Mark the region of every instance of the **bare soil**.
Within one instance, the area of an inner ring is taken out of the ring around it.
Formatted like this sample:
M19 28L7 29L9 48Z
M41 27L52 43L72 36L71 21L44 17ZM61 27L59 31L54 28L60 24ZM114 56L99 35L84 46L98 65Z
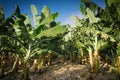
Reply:
M43 68L40 72L30 72L30 80L119 80L115 71L114 67L112 67L109 65L104 65L97 74L93 73L92 74L89 70L89 68L88 64L82 65L77 63L73 63L70 61L66 61L62 60L64 61L59 61L53 64L48 67ZM15 72L10 74L9 75L4 77L5 78L0 79L1 80L22 80L21 78L22 74L19 72Z

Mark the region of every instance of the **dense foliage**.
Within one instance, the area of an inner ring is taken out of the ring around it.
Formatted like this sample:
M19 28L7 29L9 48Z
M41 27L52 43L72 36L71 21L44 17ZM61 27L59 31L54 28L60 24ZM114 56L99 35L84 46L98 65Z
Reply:
M50 9L46 6L44 6L39 16L37 9L35 5L31 5L31 11L33 15L33 17L34 27L31 23L31 20L27 14L22 14L21 15L19 6L16 5L15 11L8 17L6 19L1 4L0 7L0 60L1 58L0 67L0 77L2 77L10 72L14 71L15 70L21 65L22 65L23 74L22 79L27 80L28 80L29 76L29 66L37 64L37 68L40 69L45 65L50 65L53 60L62 58L69 59L74 62L81 63L79 64L84 64L88 62L90 66L90 71L95 73L99 72L101 62L103 62L102 64L106 63L110 63L112 65L117 68L118 73L120 74L120 21L120 1L116 0L105 0L105 7L104 9L99 6L93 2L89 0L81 0L80 9L83 14L84 17L82 19L76 16L72 16L71 18L73 19L75 25L74 26L66 25L62 25L54 20L58 17L58 13L54 13L52 14L50 13ZM12 70L8 71L8 72L4 69L6 58L13 60L12 63ZM21 60L21 64L19 64L20 62ZM9 57L7 56L10 55Z

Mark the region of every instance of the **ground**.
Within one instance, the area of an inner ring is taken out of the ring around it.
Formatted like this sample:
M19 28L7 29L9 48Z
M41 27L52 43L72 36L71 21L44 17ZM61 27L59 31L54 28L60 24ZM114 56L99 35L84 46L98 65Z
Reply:
M106 65L108 66L104 65L97 74L93 73L92 74L89 70L89 68L88 64L81 65L81 64L70 62L72 61L66 61L62 60L64 61L59 61L53 64L46 68L44 68L40 71L42 72L30 72L30 79L33 80L120 80L118 79L117 79L115 71L114 73L114 68L112 66ZM20 80L21 78L21 73L17 72L16 72L14 73L13 73L7 76L0 80Z

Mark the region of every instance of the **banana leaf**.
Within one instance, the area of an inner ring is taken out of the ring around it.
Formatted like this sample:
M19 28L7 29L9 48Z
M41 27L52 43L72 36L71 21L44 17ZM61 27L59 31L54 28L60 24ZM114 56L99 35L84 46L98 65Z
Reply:
M40 38L44 36L48 37L52 37L56 36L60 34L64 34L67 30L68 28L65 26L57 26L52 28L51 28L40 33L38 33L40 34L34 37L36 38Z
M87 13L86 18L89 18L90 23L97 23L99 20L99 18L95 17L94 12L88 8L87 7L87 11L86 9Z
M33 37L37 35L43 30L44 30L45 25L44 27L44 25L54 21L57 16L58 16L58 13L54 13L56 14L53 14L45 18L38 26L33 32Z
M46 6L44 6L42 10L41 17L41 18L44 17L42 18L47 17L50 15L50 9Z
M38 19L37 18L38 12L36 7L34 6L36 5L31 5L31 11L33 15L34 23L36 25L40 24L39 23Z

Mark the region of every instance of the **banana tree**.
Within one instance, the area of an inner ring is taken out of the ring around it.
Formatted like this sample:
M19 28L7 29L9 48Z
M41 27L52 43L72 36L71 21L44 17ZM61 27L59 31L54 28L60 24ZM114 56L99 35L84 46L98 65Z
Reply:
M119 24L120 20L120 9L119 11L120 7L120 1L114 0L104 0L105 2L105 9L103 9L93 2L89 0L81 0L82 3L81 3L80 7L83 14L86 14L87 10L88 7L93 13L94 11L95 16L96 17L100 19L99 24L102 26L99 26L99 30L101 30L112 37L115 41L111 42L110 40L106 41L108 42L106 43L110 45L107 45L106 50L104 49L100 51L103 53L104 53L104 52L108 54L105 54L109 56L107 58L111 59L114 63L115 61L115 57L117 53L117 44L119 43L120 37L120 30L119 32L120 28ZM104 54L102 57L103 57L106 55ZM94 17L91 17L91 19L94 18ZM87 17L89 16L89 18L90 18L89 14Z
M106 33L102 30L103 29L103 25L102 25L99 23L100 19L100 18L95 17L95 15L88 7L86 10L86 14L84 18L82 20L77 17L74 16L72 17L76 25L75 30L76 31L78 32L76 34L78 37L77 41L78 39L79 43L81 43L81 48L83 44L85 47L86 45L86 50L88 50L90 59L90 63L92 71L97 72L98 72L99 68L99 64L100 60L99 51L106 48L107 47L107 43L106 41L109 40L112 42L115 42L115 39L110 35ZM106 46L106 47L103 48L103 46ZM94 56L93 54L92 52L94 52ZM104 30L106 29L105 27ZM102 29L101 28L102 26Z
M0 76L3 76L10 73L11 72L15 70L16 62L18 58L16 56L16 61L15 61L11 70L5 71L3 70L8 66L4 67L2 63L6 60L3 59L3 56L8 55L9 55L9 53L18 53L15 51L16 47L13 47L16 45L16 42L13 38L12 34L14 33L14 29L11 24L12 23L14 23L14 20L12 18L13 15L14 17L15 13L14 11L10 16L5 19L5 17L4 13L2 9L2 7L0 4L0 52L1 58L0 56L1 62L1 68L0 66L1 70L0 74L2 74ZM15 55L19 56L17 54ZM14 59L9 59L12 60ZM14 48L14 51L13 49Z
M54 37L58 35L59 34L63 34L67 31L67 27L65 26L61 26L57 25L51 28L45 29L47 24L49 24L55 20L55 19L58 15L57 13L48 15L49 16L44 17L44 19L40 20L42 19L38 19L41 21L36 20L38 21L38 25L36 22L36 27L32 27L29 19L27 15L22 15L20 12L20 10L18 6L16 6L16 13L14 17L13 18L15 23L12 24L13 27L15 31L13 35L15 40L17 41L17 44L19 48L19 52L21 56L22 55L23 56L24 64L24 73L23 80L26 80L30 77L28 76L29 70L29 62L31 58L37 54L41 54L40 46L40 42L38 41L40 41L42 37L46 36L47 37ZM31 9L34 10L35 8L35 6L33 5L30 7L32 7ZM46 7L45 7L43 8L43 12L45 9L46 11L45 12L50 12L48 11L47 11L48 9L46 10ZM38 18L38 15L34 15L34 17L37 16ZM32 6L34 6L34 9L33 7Z

